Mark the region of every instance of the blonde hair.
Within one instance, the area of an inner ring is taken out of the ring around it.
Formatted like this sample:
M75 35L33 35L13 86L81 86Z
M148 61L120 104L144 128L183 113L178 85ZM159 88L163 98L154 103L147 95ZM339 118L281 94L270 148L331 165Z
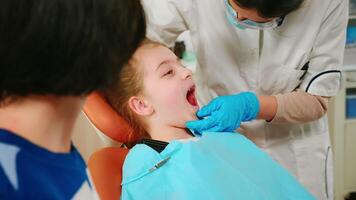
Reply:
M143 138L150 138L150 137L145 129L145 124L139 118L137 114L133 112L129 106L128 101L132 96L136 96L142 94L143 86L143 77L144 69L139 65L143 64L134 55L125 66L124 66L119 74L117 81L111 85L103 91L104 95L112 106L117 111L120 116L124 118L133 129L133 133L128 134L134 134L136 138L142 139ZM141 44L139 48L141 48L148 45L152 47L157 46L161 44L145 39Z

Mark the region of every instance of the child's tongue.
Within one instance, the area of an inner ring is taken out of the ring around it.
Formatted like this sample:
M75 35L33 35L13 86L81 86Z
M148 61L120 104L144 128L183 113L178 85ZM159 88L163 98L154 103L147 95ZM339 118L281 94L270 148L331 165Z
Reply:
M194 92L189 92L187 95L187 99L189 103L193 106L197 106L198 105L197 102L196 98L194 94Z

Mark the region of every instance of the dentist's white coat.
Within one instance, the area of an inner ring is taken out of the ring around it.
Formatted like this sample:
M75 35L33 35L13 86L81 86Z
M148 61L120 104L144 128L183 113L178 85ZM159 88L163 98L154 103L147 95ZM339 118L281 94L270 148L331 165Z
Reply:
M223 0L142 0L145 9L148 22L148 37L172 46L178 35L184 31L189 30L191 35L193 46L197 54L199 66L196 70L196 78L198 89L198 99L202 104L206 104L213 98L220 95L233 94L248 90L253 91L260 95L272 95L290 93L298 86L303 90L311 94L329 97L334 95L339 91L343 55L348 14L348 0L306 0L300 9L287 15L282 25L275 29L262 31L252 30L240 30L228 23ZM284 124L274 124L259 120L242 125L242 132L251 139L291 172L319 199L332 199L332 161L328 128L327 117L325 116L319 120L300 125ZM309 69L305 76L301 79L304 72L301 68L309 61Z

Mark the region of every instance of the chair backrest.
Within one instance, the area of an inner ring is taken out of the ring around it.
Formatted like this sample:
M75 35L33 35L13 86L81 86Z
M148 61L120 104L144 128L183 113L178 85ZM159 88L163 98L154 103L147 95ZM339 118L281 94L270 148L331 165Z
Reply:
M119 147L107 147L94 152L90 157L88 163L88 167L95 187L101 200L116 200L120 199L121 193L122 169L123 163L128 152L128 149ZM115 141L123 143L128 143L134 141L135 139L132 128L128 124L123 118L119 116L101 94L97 92L94 92L88 96L86 104L84 106L83 111L92 123L98 129L103 133Z
M94 185L99 196L101 200L119 200L121 196L122 169L123 164L126 156L128 152L128 149L117 147L107 147L97 151L93 153L88 162L88 166Z
M129 125L112 107L106 100L105 97L98 92L92 92L87 98L87 100L83 108L83 110L86 115L95 127L103 133L115 141L123 143L128 143L133 141L136 139L132 129Z

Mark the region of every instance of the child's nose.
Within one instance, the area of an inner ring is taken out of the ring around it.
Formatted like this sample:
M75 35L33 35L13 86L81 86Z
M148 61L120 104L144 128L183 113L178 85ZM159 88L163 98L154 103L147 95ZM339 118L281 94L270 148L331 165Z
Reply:
M239 21L243 21L247 19L247 18L239 13L237 13L237 20Z

